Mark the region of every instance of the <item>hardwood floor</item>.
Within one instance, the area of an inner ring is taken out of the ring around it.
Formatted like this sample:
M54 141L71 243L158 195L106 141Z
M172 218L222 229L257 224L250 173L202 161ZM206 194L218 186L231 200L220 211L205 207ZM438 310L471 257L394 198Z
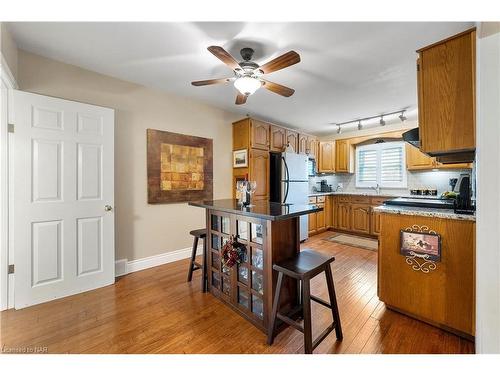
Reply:
M196 272L191 283L186 283L188 259L120 277L114 285L78 295L16 311L10 310L0 313L0 345L5 351L12 348L37 347L46 348L48 353L303 353L303 337L298 331L288 328L277 336L272 346L267 346L264 334L209 294L200 292L200 273ZM459 337L387 309L378 299L376 293L376 252L325 241L332 232L326 232L308 240L304 247L335 255L336 260L333 264L333 273L344 334L343 342L337 342L333 332L316 348L315 353L474 353L474 344ZM313 302L313 331L316 336L331 322L331 311ZM324 275L318 275L311 283L312 293L328 300Z

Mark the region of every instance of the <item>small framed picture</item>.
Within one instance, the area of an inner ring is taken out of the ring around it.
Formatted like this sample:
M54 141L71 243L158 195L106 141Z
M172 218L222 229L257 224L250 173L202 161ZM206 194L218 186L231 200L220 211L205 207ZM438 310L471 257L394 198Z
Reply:
M237 150L233 151L233 168L239 168L248 167L248 151L247 149L243 149L241 150Z
M424 254L429 255L428 259L435 261L440 261L441 257L441 238L439 234L434 233L416 232L401 230L400 235L400 241L401 245L400 249L400 253L405 256L412 255L411 253Z

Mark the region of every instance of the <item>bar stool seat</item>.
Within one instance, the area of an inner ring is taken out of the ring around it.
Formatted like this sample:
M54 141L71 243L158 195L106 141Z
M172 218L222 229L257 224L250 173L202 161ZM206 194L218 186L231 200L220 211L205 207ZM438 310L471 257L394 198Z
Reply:
M306 354L311 354L316 347L326 338L328 334L335 329L337 340L342 340L343 336L331 269L330 264L336 259L332 256L327 256L309 249L304 249L296 256L277 263L273 265L273 269L278 272L278 277L274 299L271 321L268 328L268 344L272 345L276 332L277 322L281 321L304 333L304 348ZM302 294L301 296L302 304L303 325L296 321L292 317L282 314L279 310L279 304L281 288L283 281L284 275L300 281L302 286ZM312 338L312 322L310 301L312 300L332 310L333 323L329 326L313 341ZM324 300L310 294L310 279L323 272L325 272L330 302Z
M305 277L313 277L322 272L324 267L336 259L332 256L326 256L320 253L311 250L305 249L296 256L277 263L273 267L276 271L281 272L294 278L302 279Z
M206 236L207 232L205 228L190 231L190 235L194 237L192 250L191 257L189 265L188 276L187 281L191 283L193 271L200 269L202 269L202 291L205 292L207 291L207 283L206 254ZM198 245L199 238L203 240L203 254L202 259L203 259L201 264L196 261L196 256Z
M200 229L198 229L190 231L190 235L194 236L195 237L202 238L202 239L206 238L206 229L204 228Z

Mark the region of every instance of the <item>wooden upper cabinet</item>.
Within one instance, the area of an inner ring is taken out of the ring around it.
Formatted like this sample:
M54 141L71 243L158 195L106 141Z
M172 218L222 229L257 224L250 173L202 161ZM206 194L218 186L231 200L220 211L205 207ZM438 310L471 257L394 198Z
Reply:
M351 164L352 164L351 157L351 148L349 140L345 139L341 140L336 140L335 143L336 154L335 157L335 171L338 172L352 173L353 172Z
M285 149L286 145L286 130L283 128L273 125L271 125L270 136L271 141L270 148L271 151L281 152Z
M298 152L298 133L290 130L286 129L286 143L290 145L295 152Z
M406 162L408 170L413 170L432 169L436 167L436 162L434 158L428 156L412 145L407 144L405 145L406 151Z
M251 119L251 147L256 149L269 150L270 141L269 136L270 125L267 123Z
M249 164L249 179L257 182L256 190L252 198L256 200L268 199L269 195L269 152L264 150L251 149L250 153Z
M307 136L306 148L306 152L309 156L314 158L317 159L318 157L318 141L316 137Z
M303 134L299 134L298 137L298 153L305 154L308 152L307 143L307 135Z
M246 118L239 121L233 123L233 150L248 149L250 141L250 118Z
M472 163L463 163L445 164L437 162L436 159L425 154L415 147L408 144L406 144L406 162L408 170L418 170L441 169L472 169Z
M475 150L475 81L476 71L475 64L476 34L475 29L472 29L417 51L420 55L417 64L417 76L420 138L422 151L429 154L449 152L471 151Z
M319 141L319 156L318 171L327 173L330 172L335 172L335 146L334 141Z

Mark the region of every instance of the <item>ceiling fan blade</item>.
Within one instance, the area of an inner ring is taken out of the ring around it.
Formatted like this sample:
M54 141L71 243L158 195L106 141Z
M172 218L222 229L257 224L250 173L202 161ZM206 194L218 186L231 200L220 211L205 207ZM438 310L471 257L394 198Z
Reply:
M247 96L243 94L239 93L238 94L236 98L235 104L238 105L245 104L247 99Z
M228 78L222 78L220 79L210 79L208 80L194 81L190 83L194 86L200 86L216 84L225 83L229 82L232 79Z
M277 71L300 62L300 58L299 54L294 51L290 51L270 61L263 65L258 68L265 74Z
M207 48L213 55L214 55L232 69L234 70L241 69L240 65L239 64L226 50L219 46L211 46Z
M262 79L263 83L263 87L277 94L287 97L289 97L294 94L295 90L285 86L275 83Z

